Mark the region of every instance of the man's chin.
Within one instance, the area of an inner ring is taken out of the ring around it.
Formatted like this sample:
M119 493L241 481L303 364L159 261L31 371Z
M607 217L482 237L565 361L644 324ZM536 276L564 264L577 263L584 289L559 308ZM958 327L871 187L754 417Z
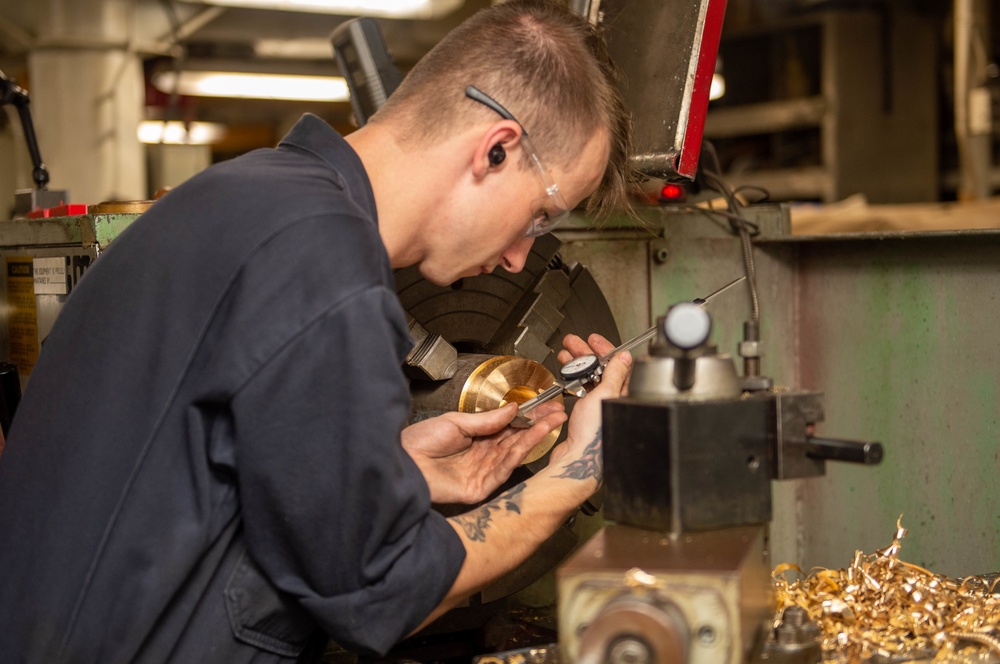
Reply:
M464 278L477 276L492 273L493 269L482 266L478 266L475 268L469 268L463 273L452 273L444 274L425 271L422 267L418 268L422 277L428 281L438 286L450 286Z
M448 274L444 275L440 274L429 274L420 269L421 276L429 282L437 286L445 287L450 286L459 281L466 276L473 276L471 275L462 275Z

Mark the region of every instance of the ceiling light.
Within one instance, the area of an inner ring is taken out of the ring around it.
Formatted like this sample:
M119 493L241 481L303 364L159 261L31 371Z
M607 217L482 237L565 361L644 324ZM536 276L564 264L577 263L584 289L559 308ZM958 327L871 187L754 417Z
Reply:
M205 145L219 142L228 132L225 126L217 123L197 122L184 123L179 121L164 121L148 120L140 123L136 134L140 142L148 144Z
M269 58L311 60L331 59L334 52L329 37L313 38L304 37L292 39L260 39L255 41L253 45L255 56L259 58Z
M188 1L221 6L335 14L352 16L359 15L399 18L414 18L429 19L438 18L453 11L463 4L464 0L185 0Z
M168 93L175 91L180 95L191 96L226 97L307 101L349 101L349 90L345 79L338 77L199 71L181 71L179 81L174 71L163 71L152 76L152 83L158 90Z

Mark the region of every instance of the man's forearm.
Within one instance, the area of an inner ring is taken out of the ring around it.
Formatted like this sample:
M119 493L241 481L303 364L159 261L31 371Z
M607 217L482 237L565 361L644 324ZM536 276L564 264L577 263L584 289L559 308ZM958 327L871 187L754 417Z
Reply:
M601 480L600 441L598 436L580 455L549 466L539 473L487 503L467 513L448 519L466 547L466 559L456 580L444 601L424 622L422 627L465 598L516 567L535 551L568 517L576 507L594 493Z

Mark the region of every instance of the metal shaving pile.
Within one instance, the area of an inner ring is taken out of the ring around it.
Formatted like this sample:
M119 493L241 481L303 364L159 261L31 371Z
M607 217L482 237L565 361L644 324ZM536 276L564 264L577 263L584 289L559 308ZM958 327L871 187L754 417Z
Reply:
M800 606L821 629L824 659L854 662L867 660L884 661L903 661L909 659L925 659L937 662L972 661L995 661L1000 654L1000 593L1000 583L980 577L957 579L941 576L899 558L900 542L907 533L899 518L892 545L867 556L857 550L848 569L833 570L818 568L805 575L798 566L791 564L778 565L771 574L775 582L778 614L787 607ZM790 570L803 577L791 582L785 577Z

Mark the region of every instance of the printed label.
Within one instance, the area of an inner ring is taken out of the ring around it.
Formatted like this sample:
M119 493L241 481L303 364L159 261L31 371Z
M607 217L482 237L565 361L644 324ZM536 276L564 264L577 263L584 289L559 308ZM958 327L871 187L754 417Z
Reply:
M69 292L67 277L68 257L49 257L47 258L34 258L33 266L34 294L44 294L65 295Z

